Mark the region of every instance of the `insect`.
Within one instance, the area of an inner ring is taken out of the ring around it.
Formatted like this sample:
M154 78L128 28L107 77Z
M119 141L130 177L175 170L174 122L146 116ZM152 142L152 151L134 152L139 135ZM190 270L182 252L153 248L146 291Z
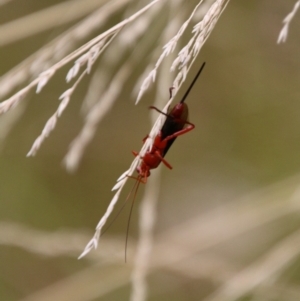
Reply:
M150 170L158 167L161 162L168 168L172 170L172 166L164 158L169 149L178 136L183 135L194 129L195 125L187 120L188 118L188 107L184 102L188 95L203 69L206 63L204 62L195 77L188 89L179 103L174 106L167 114L152 105L149 109L153 109L166 116L167 117L160 131L156 136L153 143L152 148L143 156L141 161L137 168L138 177L134 179L146 184L147 179L150 175ZM170 88L170 99L172 96L172 88ZM134 156L138 156L137 152L133 151ZM144 143L148 137L147 135L143 140Z
M150 170L156 168L160 165L161 161L167 168L172 169L172 167L164 158L169 149L179 135L183 135L194 129L195 125L187 120L188 118L188 107L184 102L202 71L206 63L204 62L180 102L173 107L167 114L152 105L149 109L153 109L166 116L166 119L160 131L155 138L151 148L141 159L141 161L136 170L138 174L138 177L130 176L126 176L137 180L131 191L126 199L122 209L131 195L132 191L134 191L133 201L132 201L127 224L125 247L125 261L126 263L127 251L127 247L129 228L134 202L140 183L146 183L148 178L150 175ZM173 86L169 89L170 93L170 99L172 96ZM139 155L136 151L132 151L135 157ZM147 135L143 140L144 144L148 137Z

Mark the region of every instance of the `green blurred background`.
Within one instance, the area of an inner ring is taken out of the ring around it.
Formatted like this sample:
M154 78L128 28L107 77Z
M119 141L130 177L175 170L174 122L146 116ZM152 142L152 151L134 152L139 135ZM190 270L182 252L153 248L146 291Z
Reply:
M300 120L299 81L300 77L299 40L300 12L292 21L287 42L277 46L276 41L282 26L282 21L293 8L295 1L252 0L246 1L231 0L206 43L183 88L181 95L203 61L207 62L205 69L189 97L190 121L197 125L194 131L179 138L166 157L173 167L172 172L163 167L155 231L157 239L170 229L185 229L184 225L192 220L198 220L201 226L201 216L212 217L210 223L216 226L216 237L224 235L224 239L204 250L195 250L191 256L171 268L167 265L153 270L149 277L149 300L205 300L241 272L264 259L268 260L270 250L282 243L300 227L296 193L300 183ZM80 261L76 259L92 235L95 227L113 195L111 189L119 175L127 169L133 158L131 150L140 150L143 138L151 128L148 106L153 104L155 86L147 93L138 106L134 105L133 89L149 54L145 52L113 108L99 125L95 138L87 149L76 173L70 175L61 164L70 144L82 127L81 105L89 82L89 76L84 79L50 137L45 142L35 158L26 158L27 153L46 122L58 106L58 98L67 88L64 78L71 64L59 71L38 96L31 92L22 106L0 117L2 131L15 113L20 117L5 139L1 138L0 177L0 299L4 301L27 300L128 300L130 292L130 274L134 260L138 228L138 209L134 211L131 224L127 265L123 262L124 246L128 209L123 212L104 237L98 249ZM299 258L296 254L285 268L269 276L262 286L255 286L239 296L238 300L300 300ZM53 38L78 21L73 21L2 46L0 50L0 75L2 75ZM0 22L3 24L64 1L30 0L14 0L0 7ZM239 220L247 210L254 210L252 225L247 231L227 238L226 227L219 220L213 221L214 212ZM120 21L123 17L121 10L104 26L87 37L84 42ZM272 215L274 202L278 205L277 218L268 218L268 205ZM185 234L192 241L202 229L196 228L194 234L189 231ZM159 13L156 26L164 26L163 12ZM129 181L121 199L125 198L133 183ZM137 207L145 187L141 187L136 203ZM56 17L58 23L68 11L63 11ZM189 263L200 273L182 266ZM178 245L189 247L186 241L176 241ZM295 208L281 215L291 203ZM168 85L164 96L168 99ZM197 3L192 1L188 4L192 7ZM116 61L120 59L115 48Z

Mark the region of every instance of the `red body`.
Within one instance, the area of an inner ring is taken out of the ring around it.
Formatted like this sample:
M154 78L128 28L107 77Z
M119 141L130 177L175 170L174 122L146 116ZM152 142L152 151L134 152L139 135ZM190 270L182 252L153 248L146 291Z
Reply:
M155 138L151 150L146 153L142 159L142 160L137 168L138 175L137 179L138 181L146 183L147 179L150 175L150 170L158 167L161 162L170 169L173 167L163 158L177 137L186 133L192 130L195 126L191 123L187 121L188 117L188 106L184 102L204 67L206 63L203 63L201 67L192 82L184 95L179 103L174 106L167 114L161 111L155 107L149 107L154 109L167 117L165 122L162 128ZM170 98L172 97L172 93L173 87L169 88L170 94ZM136 156L138 155L137 151L132 153ZM145 141L147 137L143 140Z
M206 63L203 63L200 69L184 95L180 102L173 107L167 114L154 107L149 107L166 116L165 122L160 131L156 136L154 140L151 148L141 159L141 161L136 170L138 174L137 181L132 190L134 190L134 196L130 211L127 227L126 241L125 246L125 263L126 261L127 240L128 236L130 219L136 194L139 186L140 182L146 183L147 179L150 175L150 170L158 167L161 162L170 169L173 167L164 159L164 157L177 137L186 133L194 129L195 125L188 121L188 107L184 102L200 74ZM172 96L172 92L173 88L170 88L170 99ZM132 151L135 156L139 155L136 151ZM131 193L130 193L125 201L127 201ZM143 139L144 143L148 136ZM127 176L133 178L135 177L129 176Z
M184 103L179 103L173 107L173 109L166 114L167 118L161 130L157 135L154 140L151 150L146 153L143 158L141 162L137 168L138 175L138 180L145 183L150 175L150 170L158 167L161 162L170 169L172 169L172 167L164 158L168 150L177 137L186 133L192 130L195 126L191 123L187 121L188 115L188 106ZM152 108L163 114L165 114L153 106ZM133 155L138 155L135 151ZM186 128L185 125L189 125Z

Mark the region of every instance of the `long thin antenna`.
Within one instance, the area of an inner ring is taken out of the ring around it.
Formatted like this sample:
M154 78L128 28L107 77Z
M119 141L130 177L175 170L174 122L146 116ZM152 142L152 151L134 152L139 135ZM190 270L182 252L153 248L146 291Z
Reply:
M199 76L203 69L205 65L205 62L204 62L201 67L200 69L196 75L189 88L188 89L180 102L181 103L183 103L187 97L192 88Z
M135 199L137 194L138 189L141 182L139 179L137 182L137 185L135 189L133 198L128 219L127 226L126 234L125 247L125 264L127 261L127 251L128 239L130 223L132 213ZM134 186L135 188L135 185Z

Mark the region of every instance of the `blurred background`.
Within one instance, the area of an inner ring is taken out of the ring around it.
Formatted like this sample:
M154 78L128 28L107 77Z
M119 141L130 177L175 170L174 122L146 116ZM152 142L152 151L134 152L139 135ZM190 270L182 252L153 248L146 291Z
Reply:
M177 139L165 158L173 167L172 172L163 166L153 172L148 184L158 178L160 183L155 189L158 195L151 267L148 273L148 300L254 300L277 301L300 300L300 120L299 81L300 77L299 42L300 11L291 22L287 43L276 44L283 20L294 7L295 0L283 1L259 0L245 1L231 0L203 48L176 100L182 95L203 61L208 63L187 101L190 111L190 121L196 125L195 130ZM180 11L168 9L168 2L162 5L142 35L132 43L123 41L124 49L115 40L94 67L92 73L81 82L52 134L46 140L36 157L26 158L26 154L59 103L58 98L69 86L65 81L65 76L72 64L60 69L38 96L33 91L14 109L0 117L0 299L8 301L85 300L129 300L131 288L131 277L138 239L139 207L145 188L142 184L136 198L129 234L127 263L123 262L129 206L125 208L101 240L99 248L80 260L76 260L94 233L94 229L113 196L111 190L116 180L129 166L133 159L131 150L139 150L151 127L149 108L155 97L156 85L152 85L137 106L133 105L136 99L135 88L146 67L154 65L163 45L160 35L171 17L186 20L198 1L188 1ZM35 78L32 62L37 60L35 53L81 22L109 1L93 0L53 1L9 0L0 2L0 90L2 102ZM94 139L88 147L76 172L72 174L67 172L62 163L70 144L79 132L84 122L82 103L88 91L98 100L116 73L133 53L138 58L115 103L100 123ZM120 4L103 22L87 33L74 35L67 44L71 51L145 6L148 1L114 1ZM156 82L165 84L165 93L159 108L166 104L173 74L166 77L158 76ZM120 199L119 208L135 182L129 179ZM48 61L49 66L55 63L59 57L54 46ZM5 95L8 82L18 77L15 87ZM191 25L183 38L179 50L190 39ZM95 90L91 90L92 79L96 81Z

